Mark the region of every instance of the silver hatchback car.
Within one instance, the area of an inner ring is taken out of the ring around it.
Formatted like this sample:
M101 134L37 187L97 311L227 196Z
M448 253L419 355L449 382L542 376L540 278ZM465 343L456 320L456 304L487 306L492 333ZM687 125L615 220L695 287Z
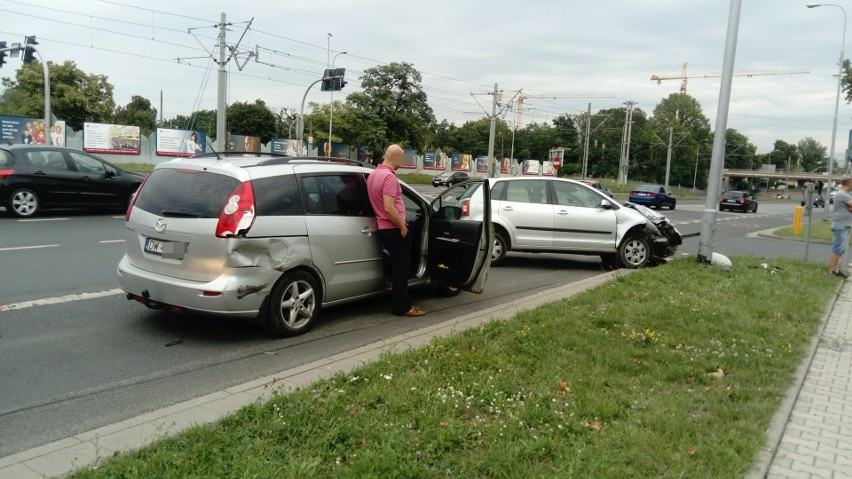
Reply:
M120 286L129 296L151 308L208 313L239 318L262 324L274 334L287 336L303 333L314 323L321 308L384 294L390 291L389 273L376 230L378 226L366 194L366 178L373 166L339 159L296 158L262 154L231 156L211 154L159 163L141 186L126 212L126 252L118 266ZM445 294L455 294L460 289L483 292L493 240L489 209L479 222L461 221L456 188L451 188L431 202L403 183L402 188L412 242L411 286L432 285Z
M492 252L492 266L500 265L508 251L560 253L587 255L599 255L608 268L638 268L673 254L680 243L680 235L673 226L667 225L677 234L665 235L653 220L636 209L620 205L602 192L582 182L564 178L530 177L508 177L490 179L490 209L483 195L483 184L470 183L465 197L467 204L460 209L473 220L480 220L486 213L492 216L495 231Z

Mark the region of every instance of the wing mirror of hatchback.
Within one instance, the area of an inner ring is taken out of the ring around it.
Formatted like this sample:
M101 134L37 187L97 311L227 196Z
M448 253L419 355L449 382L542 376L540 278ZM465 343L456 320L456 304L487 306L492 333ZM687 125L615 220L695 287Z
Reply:
M612 209L613 207L612 203L608 200L604 199L602 199L600 205L601 208L606 209Z
M116 173L113 171L107 171L103 174L103 178L108 179L112 179L116 178Z

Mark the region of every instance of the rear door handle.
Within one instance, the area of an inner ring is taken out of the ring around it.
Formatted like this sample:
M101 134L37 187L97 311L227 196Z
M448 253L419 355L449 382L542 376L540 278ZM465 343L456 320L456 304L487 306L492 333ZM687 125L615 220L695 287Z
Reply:
M565 216L569 215L569 212L565 210L561 210L556 214L562 215L560 216Z
M376 230L371 228L369 226L361 229L360 231L362 234L366 234L367 236L371 236L372 234L376 232Z

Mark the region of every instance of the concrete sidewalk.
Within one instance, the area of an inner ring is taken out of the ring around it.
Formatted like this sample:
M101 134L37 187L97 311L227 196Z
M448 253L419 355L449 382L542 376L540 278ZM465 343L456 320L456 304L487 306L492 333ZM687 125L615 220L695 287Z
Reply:
M517 312L571 296L631 271L619 270L549 290L497 307L491 308L332 356L321 360L161 409L12 455L0 458L0 478L28 479L61 476L80 468L92 465L116 452L123 452L142 447L161 437L177 433L192 426L214 421L249 404L271 398L275 391L284 392L308 385L319 379L350 370L379 358L380 354L424 346L437 336L446 336L494 320L512 318ZM852 279L839 285L835 301L827 308L820 331L813 339L809 353L798 369L795 381L772 421L767 440L748 479L779 478L852 478Z
M428 344L434 337L445 336L494 320L511 318L520 311L534 308L540 305L571 296L621 275L628 274L632 270L619 270L535 294L500 306L487 309L336 355L217 392L177 404L12 455L0 458L0 478L31 479L64 475L77 469L95 464L115 453L140 448L160 438L177 433L194 425L212 422L249 404L270 399L275 391L284 392L309 385L319 379L350 370L377 359L385 352L398 352Z

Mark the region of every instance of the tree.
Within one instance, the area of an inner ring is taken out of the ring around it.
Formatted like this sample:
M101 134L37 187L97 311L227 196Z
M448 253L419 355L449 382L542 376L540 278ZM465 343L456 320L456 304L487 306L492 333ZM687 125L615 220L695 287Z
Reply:
M104 75L88 74L78 68L74 61L66 61L60 65L48 61L50 86L51 108L53 115L65 121L68 127L80 130L85 122L96 122L107 123L111 121L115 103L113 97L113 87ZM17 70L15 80L3 78L2 83L5 89L0 96L0 111L9 114L34 117L41 117L44 113L44 84L43 69L40 62L34 61Z
M230 105L227 110L227 130L231 133L241 135L256 136L260 137L262 143L267 143L274 137L276 137L281 129L279 126L279 117L272 111L268 108L263 100L257 99L254 103L242 102L236 102Z
M808 137L799 141L798 146L798 151L800 155L802 171L811 172L820 169L825 169L827 164L827 148L811 137Z
M797 145L787 143L782 140L775 140L773 151L768 154L766 160L768 163L777 165L781 168L786 169L788 160L791 168L798 164L798 152Z
M385 147L392 143L422 151L426 148L429 127L435 123L433 111L427 103L427 96L421 87L422 76L410 63L394 63L367 69L360 78L362 91L348 95L347 100L352 111L350 141L368 148L374 158L378 158Z
M312 134L316 141L326 141L328 137L329 116L333 113L332 130L332 137L331 142L347 142L351 135L350 130L350 105L335 100L333 112L330 112L330 104L320 104L316 102L309 102L309 106L311 113L306 117L313 124L313 130Z
M668 149L669 127L672 133L672 143L671 164L669 174L669 184L692 184L694 176L693 154L697 149L699 143L710 136L710 122L704 114L698 101L690 95L681 92L672 94L655 107L653 116L639 132L638 139L649 147L643 156L631 155L635 160L631 162L631 176L638 176L648 181L662 182L666 175L666 168L668 157ZM632 175L636 169L639 175Z
M739 132L735 129L729 128L726 133L726 141L724 165L725 168L740 169L754 169L754 162L756 150L756 146L750 143L747 137Z
M216 110L200 110L188 117L183 115L178 115L174 118L170 119L164 121L163 127L167 128L185 130L192 130L203 131L209 137L215 137L216 132L217 114Z
M133 95L129 103L125 107L120 106L116 108L112 118L112 122L118 124L139 126L142 136L150 135L156 129L157 123L157 110L153 108L150 101L138 95Z

